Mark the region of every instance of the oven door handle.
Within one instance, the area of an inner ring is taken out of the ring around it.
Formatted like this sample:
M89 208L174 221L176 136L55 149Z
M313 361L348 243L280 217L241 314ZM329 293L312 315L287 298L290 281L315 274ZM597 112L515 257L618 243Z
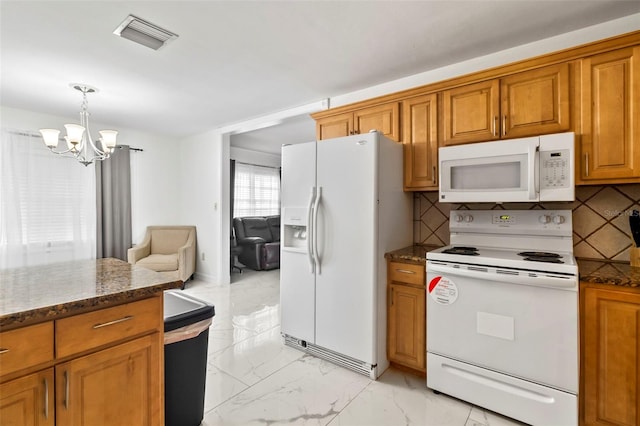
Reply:
M454 268L443 265L428 263L427 268L428 273L436 272L450 275L459 276L477 279L515 284L550 288L563 289L577 291L577 277L569 277L565 278L548 276L542 277L532 277L520 275L502 274L496 273L494 268L487 268L488 272L482 271L470 271L466 269Z

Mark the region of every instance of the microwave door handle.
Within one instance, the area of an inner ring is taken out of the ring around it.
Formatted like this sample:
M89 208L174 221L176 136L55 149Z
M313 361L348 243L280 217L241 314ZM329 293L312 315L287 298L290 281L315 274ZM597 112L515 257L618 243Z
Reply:
M534 176L535 192L539 199L540 196L540 170L541 166L540 161L540 157L541 155L539 147L536 149L535 156Z
M527 160L528 164L528 189L529 193L528 195L529 201L536 201L538 200L535 182L537 174L536 171L536 158L538 147L538 145L529 144Z

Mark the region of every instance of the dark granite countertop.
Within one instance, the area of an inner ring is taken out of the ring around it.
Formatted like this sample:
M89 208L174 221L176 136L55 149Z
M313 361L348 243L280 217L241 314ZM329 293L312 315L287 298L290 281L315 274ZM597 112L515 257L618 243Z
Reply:
M182 287L182 281L172 281L161 274L117 259L104 259L64 262L39 266L0 270L0 328L5 329L58 318L143 298L164 290Z
M580 277L580 281L590 283L628 287L640 288L640 268L636 267L631 267L629 263L603 261L583 259L577 259Z
M577 259L580 277L581 282L629 287L640 288L640 268L636 267L631 267L629 263L596 260L584 259ZM414 245L386 253L384 258L392 260L424 265L426 261L426 253L439 247L440 246L420 245Z
M385 253L385 258L394 261L401 261L407 263L411 263L424 265L426 262L426 252L436 249L441 247L440 246L432 245L413 245L411 246Z

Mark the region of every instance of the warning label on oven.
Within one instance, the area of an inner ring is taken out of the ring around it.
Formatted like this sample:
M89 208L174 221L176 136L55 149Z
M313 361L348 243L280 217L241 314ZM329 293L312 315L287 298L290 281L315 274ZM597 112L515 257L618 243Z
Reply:
M443 305L449 305L455 302L458 296L458 291L457 287L453 281L446 277L441 276L437 276L430 281L428 287L428 291L432 299L436 302Z

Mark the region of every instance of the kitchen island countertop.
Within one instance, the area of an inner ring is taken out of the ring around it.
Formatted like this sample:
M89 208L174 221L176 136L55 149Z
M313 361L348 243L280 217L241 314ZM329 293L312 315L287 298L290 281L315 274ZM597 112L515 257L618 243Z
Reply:
M84 312L140 299L168 289L182 287L182 281L168 279L162 274L116 259L109 258L105 259L75 261L28 267L0 270L0 328L4 330L43 321L56 319Z

